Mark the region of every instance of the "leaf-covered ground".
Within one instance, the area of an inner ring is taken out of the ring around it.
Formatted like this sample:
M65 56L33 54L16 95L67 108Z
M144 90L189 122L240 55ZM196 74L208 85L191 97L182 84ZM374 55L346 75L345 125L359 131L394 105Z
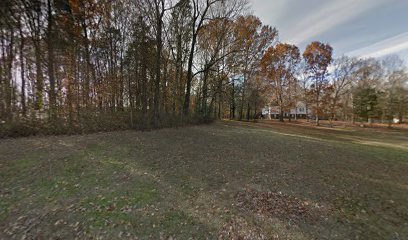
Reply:
M265 122L256 124L224 121L208 125L145 132L127 131L76 136L34 137L0 140L0 239L232 239L408 239L408 133L403 131L360 129L354 128L334 129L318 128Z

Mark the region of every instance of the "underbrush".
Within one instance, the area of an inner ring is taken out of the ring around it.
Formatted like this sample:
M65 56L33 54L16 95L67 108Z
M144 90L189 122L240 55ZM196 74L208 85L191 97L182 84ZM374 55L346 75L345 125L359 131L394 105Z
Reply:
M14 137L21 137L37 135L63 135L82 134L98 132L105 132L123 130L149 130L163 128L179 127L187 125L193 125L211 123L214 119L196 114L189 116L184 116L162 113L155 123L151 114L132 113L124 112L104 112L106 113L96 112L83 113L74 117L68 118L57 118L54 120L47 118L38 118L34 117L28 118L16 117L11 120L0 122L0 138Z

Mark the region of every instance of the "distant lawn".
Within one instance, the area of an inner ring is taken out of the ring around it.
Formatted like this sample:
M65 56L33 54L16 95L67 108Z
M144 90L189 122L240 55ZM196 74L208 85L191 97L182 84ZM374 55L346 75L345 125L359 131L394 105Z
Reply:
M223 121L208 125L145 132L127 131L76 136L36 137L0 140L0 239L49 238L71 239L75 238L108 239L189 239L232 239L323 239L408 239L408 134L402 131L378 130L353 128L345 129L331 129L264 122L256 124Z

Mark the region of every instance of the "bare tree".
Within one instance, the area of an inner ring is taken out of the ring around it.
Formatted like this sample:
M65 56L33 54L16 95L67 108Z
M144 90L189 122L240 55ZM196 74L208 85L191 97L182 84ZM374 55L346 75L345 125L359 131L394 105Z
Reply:
M202 29L205 24L212 19L232 19L243 10L246 6L246 0L192 0L192 7L193 11L190 29L191 29L191 40L188 58L187 73L187 79L186 90L183 109L184 115L188 115L190 111L190 100L192 83L194 75L193 70L193 63L195 55L196 48L198 35Z
M333 92L331 96L330 103L330 124L332 127L332 121L334 120L340 99L346 94L350 92L353 82L355 73L358 69L359 63L357 59L344 56L340 58L335 60L333 65L334 69L332 75L332 84Z

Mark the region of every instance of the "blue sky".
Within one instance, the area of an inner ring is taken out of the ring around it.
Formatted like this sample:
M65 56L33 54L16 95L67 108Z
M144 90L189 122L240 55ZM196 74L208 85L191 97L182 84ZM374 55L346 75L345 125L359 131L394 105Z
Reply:
M309 42L317 40L331 44L334 48L336 57L343 55L362 57L376 57L381 58L391 54L399 54L408 64L408 0L248 0L252 6L252 13L259 17L264 23L278 28L280 36L280 41L298 45L302 51Z

